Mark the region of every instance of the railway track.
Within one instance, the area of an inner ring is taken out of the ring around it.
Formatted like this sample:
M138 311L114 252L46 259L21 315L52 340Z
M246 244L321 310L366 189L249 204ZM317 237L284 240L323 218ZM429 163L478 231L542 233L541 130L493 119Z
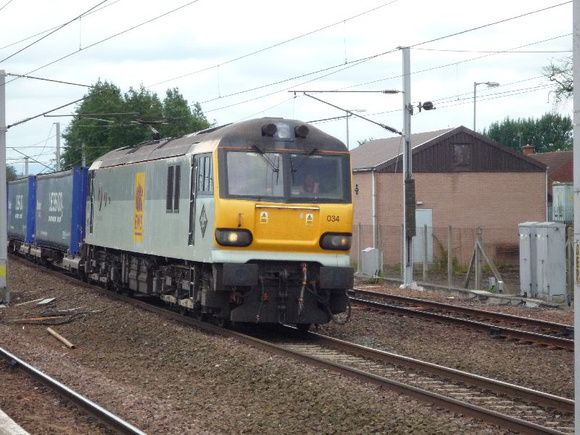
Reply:
M283 332L255 334L251 335L200 321L163 306L154 305L146 301L121 295L74 280L75 284L86 286L135 306L181 323L190 325L206 332L234 338L243 343L271 353L291 358L373 384L386 389L394 390L432 404L497 425L502 428L528 434L538 433L559 434L574 433L574 400L536 391L507 383L378 350L373 349L313 333L302 335L292 328L285 328Z
M210 332L230 337L268 352L302 361L308 364L336 372L437 405L458 413L480 419L507 429L528 434L566 434L574 432L574 400L545 393L422 361L366 347L314 333L304 336L292 328L287 328L287 334L271 333L250 335L231 330L227 330L143 303L142 308L153 311Z
M357 345L332 338L310 333L308 340L287 340L278 342L274 341L276 346L320 366L340 372L380 386L397 391L451 410L496 424L503 428L528 433L574 433L574 401L510 384L406 357Z
M426 362L366 347L314 333L303 335L293 328L286 328L284 334L277 331L273 334L269 332L250 335L233 330L224 329L141 301L128 298L129 302L142 308L190 325L208 332L235 338L239 341L271 353L291 358L351 377L425 401L455 412L477 418L510 430L528 434L566 434L574 432L574 401L572 400Z
M358 289L355 289L351 296L351 301L355 304L375 310L385 311L447 323L457 324L488 333L494 338L510 340L516 340L523 343L537 344L553 348L564 349L570 351L574 351L574 330L573 326L511 315L425 300Z
M107 427L116 433L122 434L141 435L145 435L142 431L83 396L74 391L51 377L2 348L0 348L0 356L8 362L11 367L19 369L35 380L40 382L52 391L53 391L90 415Z

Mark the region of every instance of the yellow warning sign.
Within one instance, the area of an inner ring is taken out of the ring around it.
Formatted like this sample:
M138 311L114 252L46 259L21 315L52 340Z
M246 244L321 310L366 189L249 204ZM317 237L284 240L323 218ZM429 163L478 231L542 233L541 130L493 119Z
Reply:
M313 225L314 219L314 215L312 213L308 213L307 215L306 213L306 225L309 226Z
M135 174L135 190L134 213L134 242L139 243L143 243L144 229L144 213L145 191L145 172L139 172Z
M268 217L268 212L264 211L263 210L260 214L260 223L263 224L268 224L269 216Z

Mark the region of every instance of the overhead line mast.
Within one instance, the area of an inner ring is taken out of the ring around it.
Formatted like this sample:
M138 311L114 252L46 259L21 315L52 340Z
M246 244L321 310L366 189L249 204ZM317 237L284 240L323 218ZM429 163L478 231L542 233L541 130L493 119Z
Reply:
M5 79L6 75L4 70L0 70L0 297L6 304L10 304L10 294L7 282L7 206L6 161L6 135L7 129L6 125L5 100Z

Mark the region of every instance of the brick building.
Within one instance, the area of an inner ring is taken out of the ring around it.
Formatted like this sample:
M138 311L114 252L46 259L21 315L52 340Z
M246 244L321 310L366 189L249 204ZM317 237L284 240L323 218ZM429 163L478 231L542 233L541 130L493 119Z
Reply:
M548 220L552 220L561 221L569 224L573 224L573 151L559 151L535 154L533 146L527 145L523 147L524 154L547 165L548 183L548 195L547 199L549 212L548 213Z
M488 255L496 259L506 252L515 253L517 263L518 224L527 221L546 221L546 165L500 144L465 127L460 127L411 135L412 159L412 177L415 181L417 235L414 239L414 259L420 263L421 253L428 252L430 262L447 248L448 227L453 227L453 255L463 264L468 263L474 244L455 240L462 232L468 233L473 241L477 227L484 228L484 241ZM354 195L354 209L355 239L353 245L353 259L357 261L359 248L376 247L383 253L383 263L390 266L401 262L401 227L403 219L402 139L397 137L370 141L352 150Z

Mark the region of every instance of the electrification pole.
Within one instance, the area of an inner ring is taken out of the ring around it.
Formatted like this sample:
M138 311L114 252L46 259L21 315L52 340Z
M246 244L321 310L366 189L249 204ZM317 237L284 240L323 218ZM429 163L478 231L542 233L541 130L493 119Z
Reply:
M413 286L413 263L412 240L415 235L416 230L415 221L415 186L412 177L412 148L410 143L411 137L411 117L412 111L410 77L410 51L409 47L402 47L403 59L403 109L404 117L403 138L404 142L403 151L403 208L404 212L403 227L403 241L404 239L403 254L404 261L403 268L403 286L408 287Z
M4 70L0 70L0 299L3 299L8 305L10 302L10 294L7 282L7 208L6 159L6 134L7 130L6 125L5 102L5 79L6 75Z
M576 331L580 331L580 225L580 86L574 86L573 93L573 105L574 113L573 120L574 126L573 130L574 136L573 140L574 204L574 315L574 326ZM576 84L580 83L580 0L573 0L573 80ZM574 362L575 384L575 434L580 435L580 357L575 357ZM574 334L575 346L575 356L580 355L580 333Z

